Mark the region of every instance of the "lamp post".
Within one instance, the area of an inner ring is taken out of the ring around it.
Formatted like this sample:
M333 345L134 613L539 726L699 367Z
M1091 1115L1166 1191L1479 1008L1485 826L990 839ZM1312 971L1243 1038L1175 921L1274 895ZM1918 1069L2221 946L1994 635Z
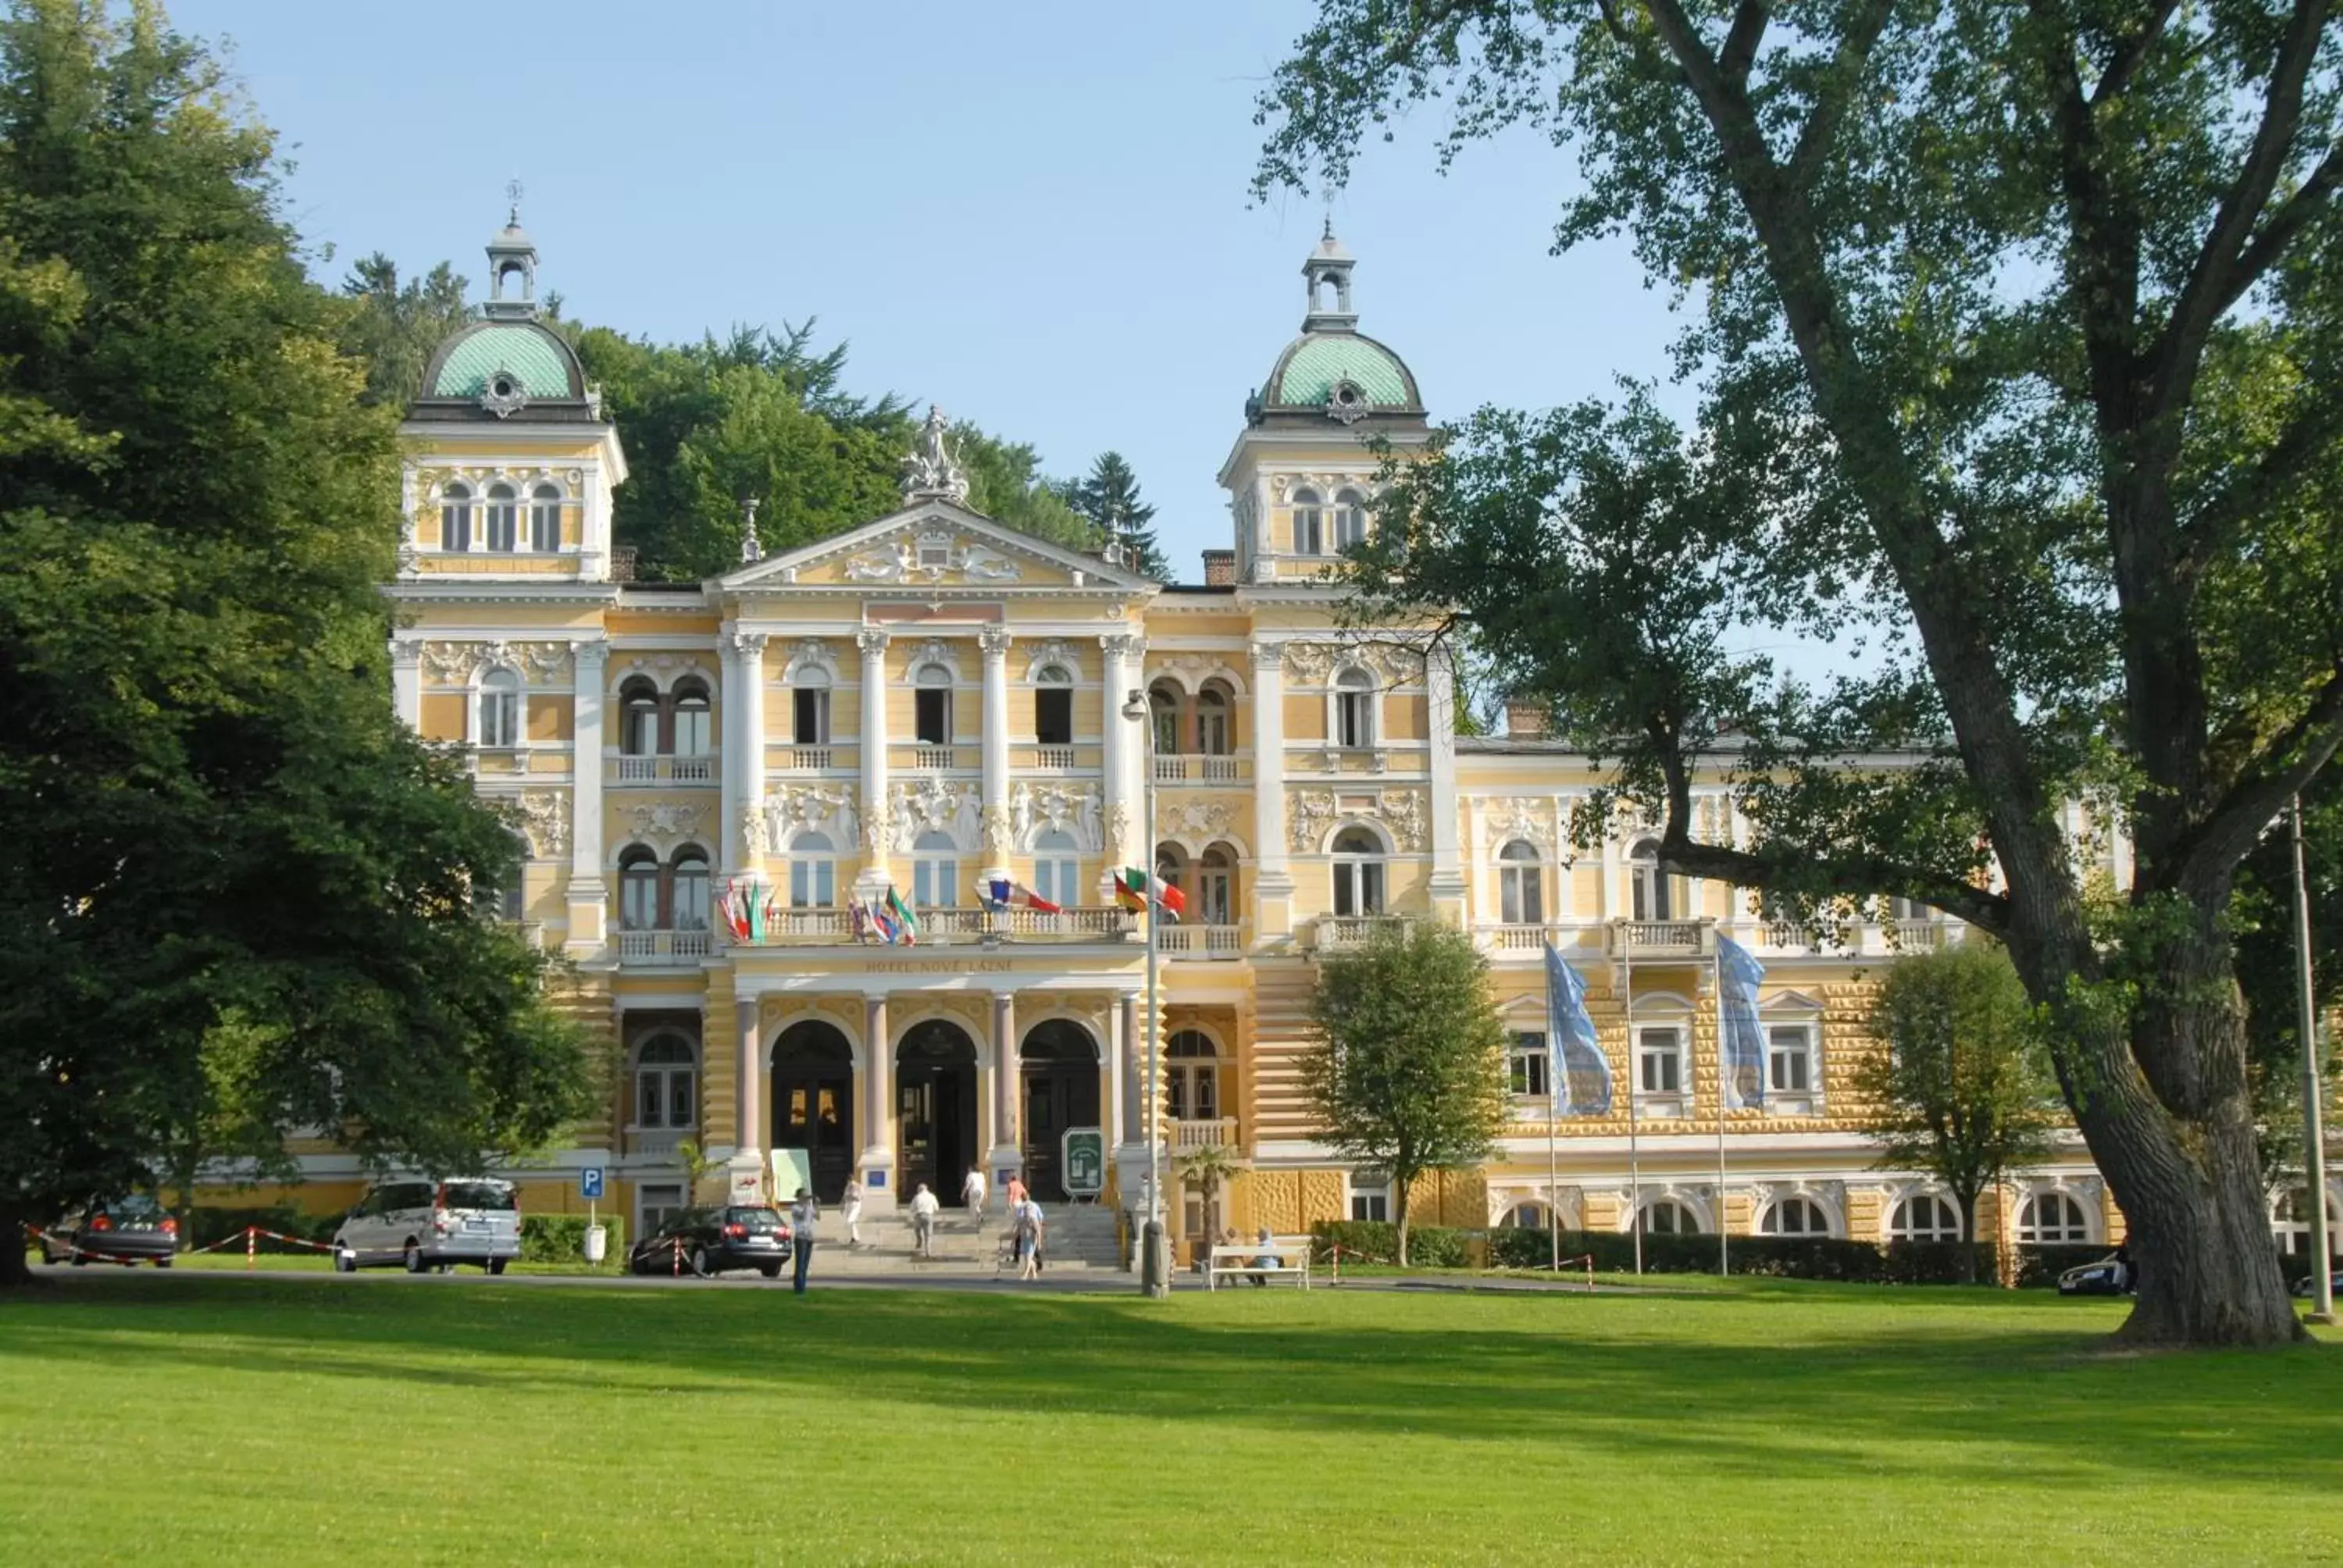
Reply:
M1158 1057L1160 1038L1159 957L1155 924L1153 832L1155 820L1155 739L1150 709L1141 689L1129 690L1121 716L1141 724L1142 772L1142 897L1148 920L1146 940L1147 1045L1143 1129L1148 1158L1148 1208L1141 1232L1141 1294L1154 1299L1168 1296L1170 1271L1169 1243L1162 1217Z

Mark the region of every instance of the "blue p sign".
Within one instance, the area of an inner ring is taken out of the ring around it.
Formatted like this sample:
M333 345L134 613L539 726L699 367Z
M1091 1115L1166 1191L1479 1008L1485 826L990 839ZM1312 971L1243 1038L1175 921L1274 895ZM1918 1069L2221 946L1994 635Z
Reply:
M604 1195L605 1182L605 1169L600 1167L581 1168L579 1178L581 1197L587 1200L598 1200Z

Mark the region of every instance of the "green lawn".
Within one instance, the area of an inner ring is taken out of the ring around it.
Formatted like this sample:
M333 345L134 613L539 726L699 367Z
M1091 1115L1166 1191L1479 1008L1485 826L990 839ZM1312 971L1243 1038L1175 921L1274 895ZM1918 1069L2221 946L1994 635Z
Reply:
M1250 1291L1139 1299L870 1291L648 1290L383 1280L267 1281L146 1271L0 1300L0 1538L12 1563L825 1562L1955 1563L2303 1563L2343 1561L2343 1359L2334 1347L2266 1354L2128 1357L2103 1350L2121 1306L1979 1291L1880 1291L1751 1281L1668 1297Z

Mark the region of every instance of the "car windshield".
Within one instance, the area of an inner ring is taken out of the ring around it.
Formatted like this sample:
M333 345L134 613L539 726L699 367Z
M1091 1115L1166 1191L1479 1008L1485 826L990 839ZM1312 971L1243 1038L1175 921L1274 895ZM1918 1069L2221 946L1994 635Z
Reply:
M673 1235L709 1225L715 1221L716 1216L713 1211L703 1209L687 1209L675 1213L669 1218L661 1228L661 1234Z
M116 1221L145 1221L158 1220L164 1216L164 1210L154 1198L143 1195L134 1195L108 1201L99 1205L99 1209Z
M782 1228L780 1217L776 1211L769 1208L749 1208L743 1207L728 1210L728 1221L732 1223L742 1224L749 1231L760 1233L777 1231Z
M442 1191L441 1206L452 1210L509 1211L517 1208L513 1189L500 1183L478 1181L452 1181L445 1184Z

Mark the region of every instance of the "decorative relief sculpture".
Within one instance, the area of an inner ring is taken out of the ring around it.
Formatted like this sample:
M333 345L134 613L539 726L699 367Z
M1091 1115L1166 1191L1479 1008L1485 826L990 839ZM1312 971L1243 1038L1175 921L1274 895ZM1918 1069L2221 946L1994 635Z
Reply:
M1321 849L1337 818L1336 799L1332 789L1301 789L1291 791L1288 801L1289 831L1292 847L1297 852L1314 852Z
M852 582L894 582L903 580L910 571L914 558L909 540L899 539L891 545L851 558L844 568L844 578Z
M1096 856L1104 847L1101 819L1101 798L1096 783L1036 784L1020 781L1011 791L1010 809L1014 849L1030 852L1039 833L1055 830L1071 834L1081 852Z
M1082 678L1080 662L1070 644L1061 638L1051 638L1031 646L1033 652L1027 668L1025 678L1030 682L1037 678L1042 669L1054 666L1063 669L1078 682Z
M948 439L949 423L937 406L931 405L921 431L920 446L903 460L902 491L907 499L937 498L965 504L970 484L959 458L958 446Z
M1365 668L1375 677L1378 687L1391 688L1421 683L1424 668L1424 656L1420 649L1387 640L1363 640L1343 643L1291 642L1283 643L1285 671L1292 679L1305 687L1325 687L1338 667Z
M1011 852L1014 840L1011 836L1011 811L1006 804L997 803L982 809L982 851L987 857L997 860Z
M1309 788L1294 789L1289 797L1289 830L1292 849L1298 852L1317 852L1338 820L1373 820L1385 828L1397 851L1422 852L1427 841L1427 812L1422 790L1387 786L1373 791L1371 809L1360 809L1359 798L1347 793L1339 799L1333 789Z
M701 837L706 809L700 802L655 801L628 806L618 813L628 837L651 845L664 856L681 842Z
M743 802L738 809L738 819L741 844L745 854L753 857L761 857L770 850L765 814L754 803Z
M547 684L568 673L571 662L571 645L567 641L517 641L496 640L477 642L431 641L420 645L420 665L437 685L468 685L483 667L518 668L534 684Z
M529 844L532 859L555 859L568 853L570 839L570 812L568 793L557 789L525 789L510 799L521 832Z
M1229 836L1236 821L1236 808L1224 797L1209 797L1158 799L1158 822L1164 836L1184 839L1197 846Z
M794 683L801 672L809 669L819 670L835 680L837 676L835 661L828 644L820 638L808 638L799 640L792 648L789 659L785 667L783 678L785 683Z
M1515 839L1525 840L1550 853L1555 847L1554 800L1538 798L1499 798L1482 802L1482 817L1488 844L1493 849Z
M853 785L798 784L775 786L770 789L760 810L762 837L767 853L784 854L797 833L809 830L824 833L837 849L848 849L861 842L861 827L858 809L859 789Z
M974 784L932 778L893 784L889 801L895 849L905 853L913 849L919 836L930 832L948 833L959 851L972 852L979 849L980 801L980 789Z

